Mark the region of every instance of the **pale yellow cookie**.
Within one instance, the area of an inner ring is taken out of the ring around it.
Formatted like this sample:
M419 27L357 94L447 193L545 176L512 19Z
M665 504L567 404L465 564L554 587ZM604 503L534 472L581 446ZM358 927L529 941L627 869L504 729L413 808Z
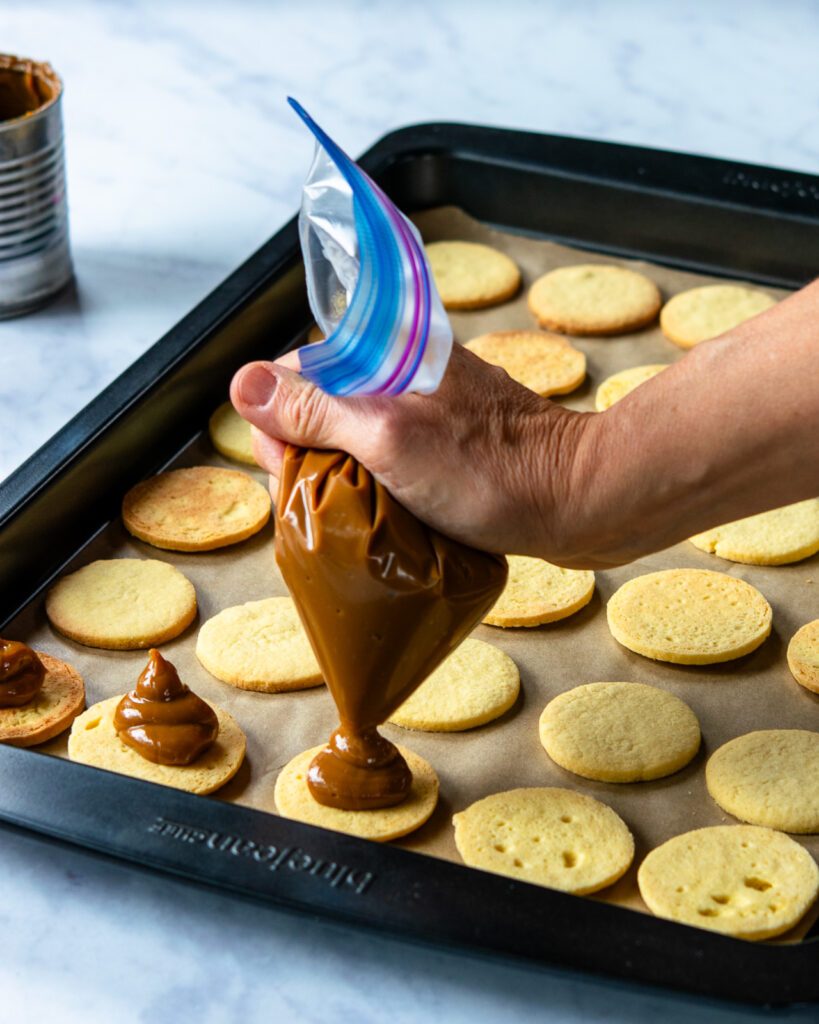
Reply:
M68 753L71 760L148 781L202 795L213 792L228 782L238 771L244 759L246 747L245 735L233 717L225 710L209 702L219 720L219 733L214 743L189 765L163 765L149 761L119 738L114 727L114 715L121 698L120 694L93 705L75 720L68 741Z
M638 870L638 882L641 894L649 909L657 916L748 940L762 940L785 932L799 921L814 901L819 891L819 868L810 853L788 836L766 828L735 825L700 828L675 836L649 853Z
M157 560L128 558L95 561L60 579L46 595L46 613L53 627L65 636L88 646L107 649L141 649L158 645L179 635L196 618L197 604L194 587L182 573L171 565Z
M759 514L710 529L691 538L696 547L730 561L759 565L781 565L801 560L819 552L819 499L814 498Z
M751 732L728 741L712 754L706 765L706 782L709 793L722 809L743 821L791 833L819 833L819 732L796 729L775 729Z
M237 413L230 401L226 401L217 408L209 419L209 435L214 448L225 457L236 461L254 466L258 465L253 455L250 424Z
M452 310L470 310L496 305L512 297L520 287L521 276L517 265L505 254L486 245L459 241L439 241L426 245L426 253L435 283L445 308Z
M453 816L456 846L465 864L475 868L576 894L592 893L612 884L626 872L634 857L634 842L628 827L611 808L591 797L568 789L546 787L518 789L492 794Z
M573 347L561 336L539 331L517 331L511 330L494 332L477 337L466 343L465 347L489 363L502 367L513 379L543 397L569 393L575 389L583 382L586 372L586 356Z
M709 664L731 660L755 650L770 635L772 615L770 606L761 593L745 581L718 572L696 569L671 569L639 576L622 585L609 600L607 608L608 624L614 638L630 650L653 659L680 664Z
M661 294L655 283L643 274L622 267L598 264L583 264L558 268L545 274L536 280L529 291L528 305L541 327L576 335L613 335L635 330L655 320L661 304Z
M467 730L487 723L503 715L516 702L520 689L519 672L513 660L506 654L490 644L474 639L466 639L389 718L390 723L410 729L446 732Z
M85 707L85 691L82 677L71 665L42 652L35 652L45 668L45 674L41 688L29 703L16 707L0 708L0 742L19 747L28 747L47 742L68 728Z
M788 665L796 681L808 690L819 693L819 618L801 627L790 641L787 652Z
M268 491L244 472L209 466L176 469L150 478L136 485L126 494L122 504L122 516L125 527L136 537L159 548L181 551L208 551L242 541L262 529L270 517L271 506Z
M665 304L660 315L660 327L668 339L683 348L689 349L702 342L719 336L776 304L775 300L764 292L737 285L719 284L699 287L677 294Z
M530 627L560 620L573 614L588 604L594 593L595 580L593 571L564 569L536 557L508 555L509 574L505 588L498 600L483 620L485 624L503 627Z
M601 383L596 392L595 407L598 412L603 412L619 401L636 388L667 368L668 364L650 364L629 368L619 372L609 377Z
M699 750L700 730L697 718L688 705L670 693L652 686L628 682L598 682L579 686L558 696L547 705L540 717L539 728L541 742L549 755L562 768L584 777L605 782L618 783L652 780L672 774L689 762Z
M242 689L272 693L296 690L322 685L323 677L292 599L288 597L274 597L227 608L203 624L197 637L196 654L203 666L218 679Z
M403 802L392 807L363 810L343 810L323 805L314 799L307 786L307 771L312 760L325 747L317 746L298 754L282 770L277 779L274 792L276 808L281 816L331 830L379 842L385 842L399 838L417 829L429 819L437 803L439 786L437 776L431 765L418 755L402 746L398 747L412 772L412 782L409 794Z

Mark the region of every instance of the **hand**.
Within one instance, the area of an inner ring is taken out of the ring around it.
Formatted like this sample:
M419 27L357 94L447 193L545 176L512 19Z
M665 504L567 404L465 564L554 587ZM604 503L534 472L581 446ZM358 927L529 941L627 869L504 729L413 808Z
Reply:
M431 395L337 398L321 392L298 374L298 353L291 353L276 363L255 362L240 369L231 384L231 399L238 412L254 426L254 453L259 464L271 474L271 493L275 499L285 442L321 448L339 448L352 454L405 506L425 522L453 538L485 550L536 555L567 565L589 563L574 550L573 536L580 517L578 471L585 460L578 457L592 417L561 408L511 380L505 373L456 344L441 387Z

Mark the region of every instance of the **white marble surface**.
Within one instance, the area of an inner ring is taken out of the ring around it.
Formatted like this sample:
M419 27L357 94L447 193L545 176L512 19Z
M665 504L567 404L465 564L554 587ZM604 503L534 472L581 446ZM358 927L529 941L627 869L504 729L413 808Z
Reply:
M78 292L25 319L0 323L0 478L8 474L293 213L312 146L283 98L291 91L355 154L391 128L423 120L464 120L652 145L819 172L819 5L810 1L697 3L446 0L419 2L234 2L13 3L1 0L2 49L51 60L66 80L65 112L71 225ZM582 978L419 949L242 903L0 830L0 920L5 941L0 963L1 1018L16 1021L152 1021L320 1020L323 1006L368 1022L523 1020L622 1022L707 1020L719 1024L756 1019L752 1013ZM793 1010L786 1019L816 1020L808 1011Z

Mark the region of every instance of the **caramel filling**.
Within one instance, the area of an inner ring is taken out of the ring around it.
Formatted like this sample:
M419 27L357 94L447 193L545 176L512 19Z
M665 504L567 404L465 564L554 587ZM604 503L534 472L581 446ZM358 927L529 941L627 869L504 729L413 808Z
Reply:
M23 117L34 113L51 101L60 93L60 82L49 65L5 55L0 55L0 122Z
M219 729L217 716L211 707L181 682L174 666L163 658L159 651L150 649L148 663L140 675L134 690L123 697L117 706L114 717L114 725L120 740L153 763L169 765L188 765L195 761L215 740Z
M45 668L35 652L23 643L0 639L0 707L19 707L30 702L40 690L45 676Z

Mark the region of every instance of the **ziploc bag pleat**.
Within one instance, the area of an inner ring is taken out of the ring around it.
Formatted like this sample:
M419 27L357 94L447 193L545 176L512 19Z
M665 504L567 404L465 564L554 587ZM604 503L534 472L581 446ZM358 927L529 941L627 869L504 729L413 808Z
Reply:
M316 138L316 154L304 187L299 226L311 309L327 340L300 348L301 373L324 391L336 395L396 395L409 391L428 393L435 390L443 377L452 347L452 330L433 281L418 231L368 175L352 162L294 99L288 100Z

